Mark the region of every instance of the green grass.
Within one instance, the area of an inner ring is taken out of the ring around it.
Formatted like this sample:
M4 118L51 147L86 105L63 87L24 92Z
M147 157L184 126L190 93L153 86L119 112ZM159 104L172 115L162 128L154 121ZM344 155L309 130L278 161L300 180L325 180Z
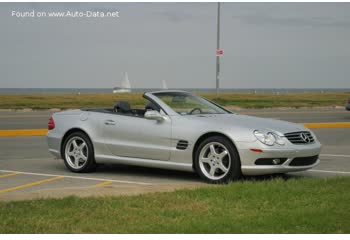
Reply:
M127 197L111 197L89 198L68 197L60 200L55 199L0 203L0 233L350 233L350 178L334 178L332 179L293 179L285 181L281 179L265 181L248 181L233 183L223 186L212 186L194 190L183 190L167 193L158 193Z
M22 109L29 108L38 110L55 108L64 109L89 108L111 108L116 101L125 100L130 102L135 107L144 107L145 101L140 94L88 94L76 95L71 94L67 95L0 95L0 109ZM305 107L320 107L325 106L329 107L340 106L344 106L347 99L350 95L349 93L335 93L313 94L307 93L305 94L289 94L283 95L261 94L221 94L217 96L214 94L203 94L203 96L223 106L234 106L246 108L260 108L283 107L292 107L296 108Z

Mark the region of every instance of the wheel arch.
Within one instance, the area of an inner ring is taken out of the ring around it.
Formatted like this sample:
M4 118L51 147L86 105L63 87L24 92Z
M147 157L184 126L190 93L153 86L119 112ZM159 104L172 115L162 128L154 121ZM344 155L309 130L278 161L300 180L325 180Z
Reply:
M195 143L195 144L192 151L192 168L194 169L195 154L201 142L205 139L209 137L216 136L221 136L225 138L230 141L236 150L239 158L239 162L240 160L241 162L239 152L237 148L237 146L233 140L227 135L221 132L214 131L210 131L210 132L205 133L200 136Z
M60 146L60 152L62 157L63 157L64 143L69 135L76 132L80 132L86 135L90 141L93 149L94 150L93 142L92 142L91 138L88 133L84 130L80 128L76 127L74 128L72 128L65 132L65 133L62 138Z

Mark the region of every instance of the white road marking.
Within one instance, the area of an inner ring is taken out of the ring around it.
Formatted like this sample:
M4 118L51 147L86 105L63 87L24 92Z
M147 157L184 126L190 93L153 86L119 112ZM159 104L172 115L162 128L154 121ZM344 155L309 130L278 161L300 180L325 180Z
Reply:
M94 178L82 177L66 175L45 174L41 173L25 172L6 170L0 170L0 172L9 173L13 173L29 175L56 177L63 176L67 178L76 179L88 180L103 181L107 181L119 183L133 184L144 185L155 185L151 183L141 182L129 181L98 178ZM350 172L337 171L319 170L309 170L307 171L313 172L328 173L349 174L350 174ZM320 154L321 157L341 157L350 158L350 155L346 155L328 154ZM10 159L13 160L54 160L51 158L29 158L27 159ZM58 159L53 159L56 160Z
M309 170L307 171L314 172L327 173L331 173L346 174L350 174L350 172L335 171L320 170Z
M48 157L49 158L8 158L5 160L23 160L27 161L40 160L40 161L47 160L51 160L56 161L54 160L58 160L60 159L56 159Z
M336 157L346 157L350 158L350 155L342 155L328 154L320 154L320 156Z
M96 178L80 177L76 176L64 175L46 174L41 173L25 172L16 171L8 170L0 170L0 172L11 173L15 173L27 175L43 176L56 177L60 177L62 176L66 178L77 179L88 180L103 181L107 181L119 183L133 184L144 185L153 185L152 183L140 182L131 181L117 180L112 179Z

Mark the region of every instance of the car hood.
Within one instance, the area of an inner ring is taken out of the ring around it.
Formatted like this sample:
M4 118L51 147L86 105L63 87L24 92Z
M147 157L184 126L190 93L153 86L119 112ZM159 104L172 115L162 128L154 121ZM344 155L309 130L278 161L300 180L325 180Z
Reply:
M274 131L280 135L284 135L286 133L300 131L305 131L306 129L301 125L285 121L264 118L254 117L245 115L233 114L215 114L209 115L196 115L195 117L208 124L217 126L221 128L240 128L240 129L244 128L252 131L257 130L270 131Z

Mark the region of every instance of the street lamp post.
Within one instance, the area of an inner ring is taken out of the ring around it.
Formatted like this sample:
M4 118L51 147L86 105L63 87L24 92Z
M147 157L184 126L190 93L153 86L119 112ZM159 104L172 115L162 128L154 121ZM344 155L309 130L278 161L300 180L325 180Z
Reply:
M217 47L216 49L217 51L220 50L220 2L218 2L217 9ZM220 64L220 58L218 52L216 55L216 95L218 95L220 85L219 87Z

